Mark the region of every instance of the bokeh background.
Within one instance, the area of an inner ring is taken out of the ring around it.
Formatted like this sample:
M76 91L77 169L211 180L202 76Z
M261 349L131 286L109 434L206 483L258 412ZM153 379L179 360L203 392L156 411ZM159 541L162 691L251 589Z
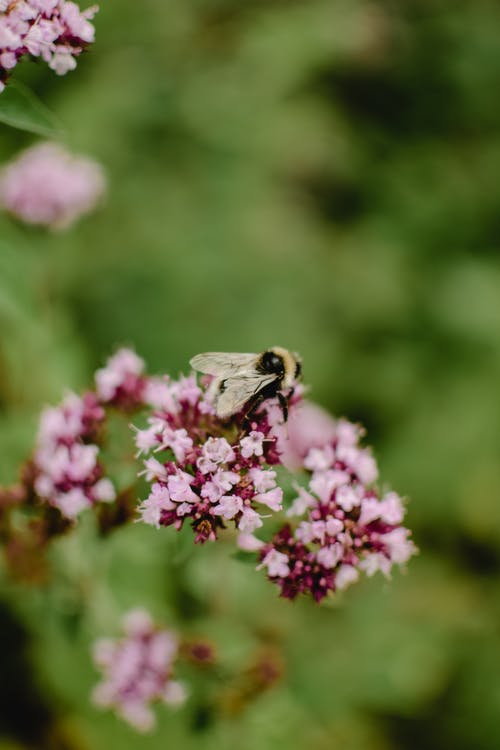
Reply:
M191 558L172 532L130 526L98 541L90 519L52 548L54 577L40 588L10 582L2 568L0 612L0 750L103 750L107 747L153 750L165 747L312 750L442 750L493 750L500 747L500 388L500 113L497 94L500 81L499 6L487 0L459 5L448 0L369 1L365 0L167 0L104 2L96 21L97 41L73 73L59 80L42 66L26 63L15 70L65 123L65 144L104 163L111 185L106 206L65 234L46 234L0 217L0 483L13 482L21 460L29 453L40 407L59 398L65 387L80 389L118 344L132 344L155 372L179 373L194 353L208 349L250 351L278 344L300 351L312 397L338 415L365 423L385 481L411 500L407 519L421 554L389 584L379 577L358 585L328 606L278 600L275 588L235 559L224 544L197 548ZM92 638L115 631L122 611L137 604L147 605L164 622L213 639L226 666L245 664L262 645L280 650L287 666L281 683L238 712L212 716L195 697L177 713L161 708L159 730L146 739L89 704L88 695L96 679L88 654ZM3 161L33 140L33 136L0 126L0 156Z

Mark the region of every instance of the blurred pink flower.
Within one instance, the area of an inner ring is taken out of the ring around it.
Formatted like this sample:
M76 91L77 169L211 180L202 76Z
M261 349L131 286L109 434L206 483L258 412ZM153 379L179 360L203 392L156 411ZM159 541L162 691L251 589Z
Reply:
M106 182L102 168L93 160L71 154L58 144L45 142L37 144L21 153L11 162L0 170L0 207L28 224L42 225L55 229L66 229L81 216L93 210L104 195Z
M28 54L33 57L40 57L60 76L76 67L76 59L94 39L95 31L91 21L97 12L99 7L94 6L82 12L75 3L64 0L0 0L0 93L4 88L9 74L21 57Z
M123 636L119 639L103 638L97 640L93 647L93 657L96 667L101 671L103 679L95 687L92 694L93 703L101 708L110 708L138 731L147 732L154 728L156 720L150 704L160 701L173 706L181 705L186 700L186 691L182 683L172 679L173 666L178 652L178 638L172 631L161 629L156 626L148 612L142 609L137 609L128 612L122 619Z
M133 350L126 348L121 348L107 360L106 365L95 373L96 394L102 403L108 403L126 409L133 409L143 404L143 394L146 384L146 378L143 374L145 366L144 362Z
M59 509L66 518L75 518L83 510L99 502L112 502L115 498L115 489L110 480L103 476L103 469L99 462L99 447L93 443L104 421L105 414L94 393L87 393L82 398L70 392L58 407L51 407L44 410L41 416L33 462L35 471L34 488L38 496Z
M286 431L280 439L280 446L282 462L289 470L296 471L302 468L304 458L313 447L322 447L335 436L337 428L337 421L327 412L317 405L307 400L302 400L290 414Z

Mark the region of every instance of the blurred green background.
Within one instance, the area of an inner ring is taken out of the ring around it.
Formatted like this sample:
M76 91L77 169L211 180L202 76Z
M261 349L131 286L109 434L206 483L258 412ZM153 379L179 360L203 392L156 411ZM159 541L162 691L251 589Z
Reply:
M450 0L369 1L365 0L167 0L104 2L96 21L97 42L72 73L60 80L43 67L26 62L16 71L65 123L67 145L104 163L111 183L107 205L66 234L49 235L0 217L0 482L10 483L31 446L40 406L59 399L64 387L81 388L117 344L133 344L153 371L179 373L194 353L209 349L251 351L278 344L300 351L312 397L337 415L363 421L380 464L382 480L411 499L407 520L422 553L388 585L382 578L365 581L328 606L278 600L275 587L230 556L230 545L204 546L191 558L172 530L157 531L132 525L99 542L88 518L78 532L54 545L54 579L40 590L10 583L2 572L0 611L0 749L103 750L108 747L146 750L167 747L278 750L443 750L493 750L500 747L500 455L500 206L499 5L486 0L458 5ZM226 667L244 665L260 643L282 648L287 666L283 681L237 716L209 716L194 699L176 714L161 707L158 733L145 738L91 707L87 696L96 679L87 651L94 636L115 633L122 610L138 604L149 606L161 620L214 640ZM3 162L34 138L1 125L0 156Z

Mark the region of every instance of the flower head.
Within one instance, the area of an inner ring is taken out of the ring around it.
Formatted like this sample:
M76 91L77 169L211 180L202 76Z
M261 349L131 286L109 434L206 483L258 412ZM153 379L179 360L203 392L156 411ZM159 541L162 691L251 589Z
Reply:
M133 350L126 348L121 348L107 360L105 367L98 370L95 375L96 392L100 401L127 410L136 408L143 404L143 396L147 381L144 375L144 362Z
M178 640L176 634L171 631L158 628L146 610L139 609L128 612L124 617L122 623L123 636L118 639L103 638L96 641L93 648L94 665L102 672L102 680L95 687L92 695L93 701L99 707L112 709L122 718L139 731L147 732L154 728L156 721L151 705L160 701L172 705L178 705L185 701L186 693L183 683L173 680L173 668L178 652Z
M99 9L96 5L82 12L75 3L65 0L1 0L0 8L0 93L5 87L5 83L11 70L15 67L21 57L28 54L43 59L56 74L62 75L76 67L76 59L94 40L95 30L91 21Z
M56 143L41 143L25 150L0 171L0 207L28 224L42 225L55 229L64 229L71 225L81 216L93 210L105 192L105 181L104 174L99 164L89 158L73 155Z
M274 401L264 402L246 430L244 415L237 415L229 422L218 419L208 398L206 388L198 386L193 378L183 378L178 381L163 381L160 388L155 389L153 409L146 428L136 432L136 443L140 453L145 455L144 461L146 480L152 483L150 493L139 506L139 513L143 521L157 527L172 525L179 529L188 519L195 533L195 541L202 542L215 539L219 530L229 522L247 536L263 524L261 513L278 512L282 509L283 492L276 484L276 472L270 468L280 462L277 431L268 411L274 407Z
M75 518L81 511L97 502L109 502L115 500L115 490L110 480L103 476L103 470L99 460L99 448L94 442L98 435L105 417L104 411L94 394L90 392L81 397L69 392L59 406L47 408L42 412L33 462L35 471L34 489L38 496L60 510L62 514L68 518Z
M380 569L388 577L393 564L404 564L416 551L408 530L401 525L404 514L402 502L397 493L391 492L381 496L373 484L377 474L376 464L368 450L359 445L360 429L341 419L331 439L322 446L312 446L303 459L303 465L310 473L308 489L299 488L297 497L287 514L291 517L300 516L295 523L287 523L274 535L271 541L259 546L260 567L265 567L271 581L279 585L283 596L292 599L301 594L309 594L318 602L330 592L344 588L356 581L361 570L370 576Z

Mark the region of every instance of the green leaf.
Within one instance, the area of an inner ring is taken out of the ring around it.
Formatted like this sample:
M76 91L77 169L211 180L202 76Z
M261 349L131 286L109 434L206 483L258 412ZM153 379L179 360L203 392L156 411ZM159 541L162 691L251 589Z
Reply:
M255 552L249 552L242 550L238 550L230 555L232 559L234 559L240 562L249 563L253 563L255 566L257 559Z
M0 122L16 128L49 137L60 136L63 129L57 118L30 89L18 82L11 81L0 95Z

